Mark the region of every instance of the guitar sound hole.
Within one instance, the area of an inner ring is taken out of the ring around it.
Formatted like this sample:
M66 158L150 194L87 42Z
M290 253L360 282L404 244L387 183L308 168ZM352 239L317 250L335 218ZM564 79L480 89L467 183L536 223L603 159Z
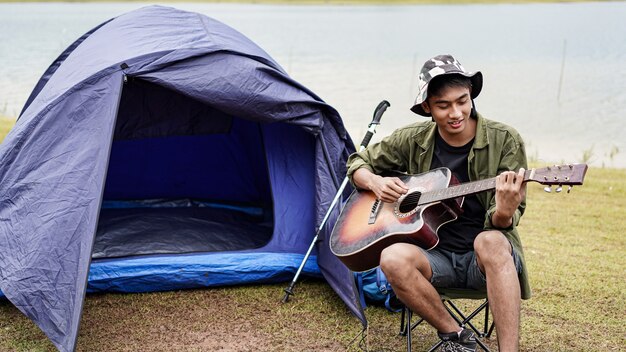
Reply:
M421 196L420 192L409 193L399 204L398 209L401 213L408 213L412 211L416 208L417 208L419 200Z

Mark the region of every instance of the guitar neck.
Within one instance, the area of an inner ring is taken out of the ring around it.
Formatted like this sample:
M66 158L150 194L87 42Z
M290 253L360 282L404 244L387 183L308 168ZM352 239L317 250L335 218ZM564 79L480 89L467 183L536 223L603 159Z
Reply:
M492 178L476 181L455 185L445 188L422 193L419 200L418 205L422 205L470 195L492 190L495 190L496 178ZM526 170L524 177L524 182L529 181L529 176L532 174L533 170Z

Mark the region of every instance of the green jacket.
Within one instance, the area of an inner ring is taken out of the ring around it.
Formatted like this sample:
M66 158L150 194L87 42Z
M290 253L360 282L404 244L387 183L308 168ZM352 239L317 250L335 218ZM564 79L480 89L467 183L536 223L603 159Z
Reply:
M362 152L352 154L348 160L348 177L352 180L353 173L359 168L364 167L377 174L387 171L395 170L409 174L420 174L430 170L435 141L436 124L431 121L417 123L398 129L380 142L370 146ZM504 124L486 119L478 113L476 136L468 157L468 173L471 181L492 178L505 171L517 171L521 168L527 169L527 162L524 143L520 135L512 128ZM530 298L531 293L522 246L516 227L526 207L526 203L524 199L514 214L512 226L505 229L500 229L520 255L522 264L522 271L519 276L521 288L521 295L524 300ZM491 223L491 216L495 210L495 192L491 191L477 194L480 203L485 207L486 213L484 225L484 230L495 229Z

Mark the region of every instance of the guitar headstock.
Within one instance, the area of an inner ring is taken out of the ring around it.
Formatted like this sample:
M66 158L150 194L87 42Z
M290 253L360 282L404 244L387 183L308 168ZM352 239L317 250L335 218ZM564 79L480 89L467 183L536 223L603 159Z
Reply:
M558 185L557 193L563 185L573 186L576 185L582 185L588 166L585 164L568 164L566 165L556 165L538 169L531 169L526 172L526 179L529 181L534 181L549 186ZM550 192L550 188L546 187L545 191Z

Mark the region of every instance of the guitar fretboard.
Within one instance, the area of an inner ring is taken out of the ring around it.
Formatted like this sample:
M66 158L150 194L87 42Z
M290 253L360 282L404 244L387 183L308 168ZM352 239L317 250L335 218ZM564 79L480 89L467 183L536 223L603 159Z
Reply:
M422 205L454 198L475 194L486 191L495 189L496 179L494 178L483 180L470 182L441 189L425 192L421 194L418 205Z
M460 197L479 193L495 189L496 182L496 178L489 178L491 179L480 180L452 186L445 188L422 193L417 204L422 205ZM528 181L532 170L526 170L524 177L524 182Z

